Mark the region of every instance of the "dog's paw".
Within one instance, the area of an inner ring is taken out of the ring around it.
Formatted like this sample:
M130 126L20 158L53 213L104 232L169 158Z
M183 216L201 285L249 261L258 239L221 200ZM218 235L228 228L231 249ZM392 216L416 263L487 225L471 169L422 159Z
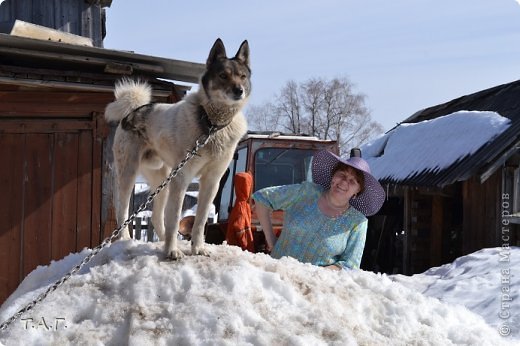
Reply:
M166 253L166 258L170 260L178 260L182 259L185 255L182 251L178 249L173 249L175 250L171 250Z
M209 257L210 256L210 252L203 246L192 246L192 255L200 255Z

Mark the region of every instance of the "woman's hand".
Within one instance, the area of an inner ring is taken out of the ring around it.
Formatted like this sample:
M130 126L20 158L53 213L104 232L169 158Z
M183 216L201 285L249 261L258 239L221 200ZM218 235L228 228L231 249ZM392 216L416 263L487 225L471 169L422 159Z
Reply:
M325 266L323 267L331 270L335 270L338 271L342 269L338 266L336 265L328 265L330 266Z
M271 219L271 209L264 205L260 203L255 203L255 210L259 221L265 236L267 252L271 252L275 244L277 239L273 231Z
M266 239L266 250L270 253L272 251L277 240L276 235L275 237L274 232L265 232L264 230L264 234Z

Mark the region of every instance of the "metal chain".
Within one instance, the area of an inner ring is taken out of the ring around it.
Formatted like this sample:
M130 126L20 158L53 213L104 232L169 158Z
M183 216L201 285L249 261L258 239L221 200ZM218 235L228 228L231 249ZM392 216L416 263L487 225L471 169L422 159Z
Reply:
M110 245L113 241L118 239L121 231L131 223L141 211L145 210L146 208L155 198L171 181L193 156L197 155L198 151L207 144L210 138L218 129L214 126L210 126L208 134L202 135L197 139L193 148L188 151L184 159L179 163L177 167L172 170L169 175L148 197L129 218L122 223L110 236L104 239L102 243L92 249L91 253L84 258L79 264L74 267L60 279L50 286L40 295L0 325L0 331L4 330L25 313L33 309L35 305L42 301L51 293L66 282L72 276L76 273L104 248Z

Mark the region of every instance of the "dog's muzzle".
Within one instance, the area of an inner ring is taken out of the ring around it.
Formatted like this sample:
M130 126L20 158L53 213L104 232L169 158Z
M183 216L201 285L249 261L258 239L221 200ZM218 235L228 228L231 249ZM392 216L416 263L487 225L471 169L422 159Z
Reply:
M232 90L234 99L237 100L238 100L242 99L244 94L244 90L242 86L237 86L239 87L234 87Z

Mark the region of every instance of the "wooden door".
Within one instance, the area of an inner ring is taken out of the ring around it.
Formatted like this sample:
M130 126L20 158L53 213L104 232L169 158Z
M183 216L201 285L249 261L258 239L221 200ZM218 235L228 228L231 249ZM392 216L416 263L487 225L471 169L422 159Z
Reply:
M0 303L4 301L14 290L25 276L39 265L46 265L52 260L59 260L68 254L91 246L99 240L94 234L93 229L99 229L99 213L100 203L98 197L101 189L99 176L100 164L97 159L99 155L91 122L68 120L45 121L41 120L36 122L0 122L0 156L3 163L0 172Z

